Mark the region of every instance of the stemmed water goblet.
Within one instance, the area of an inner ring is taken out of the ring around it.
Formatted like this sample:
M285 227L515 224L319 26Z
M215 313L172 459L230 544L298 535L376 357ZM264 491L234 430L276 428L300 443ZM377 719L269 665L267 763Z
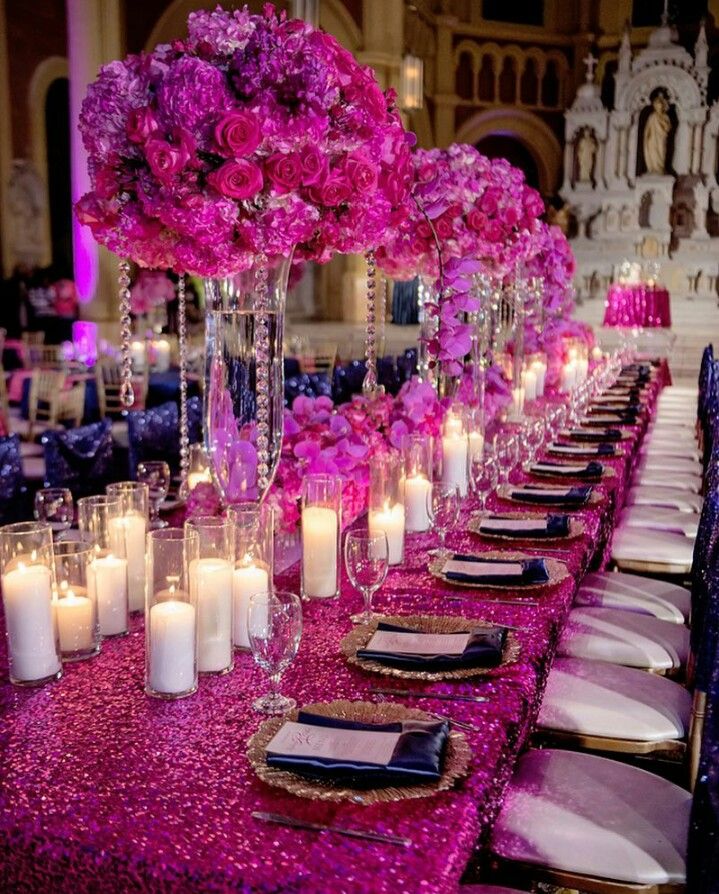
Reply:
M364 610L350 618L354 623L367 624L372 620L371 604L373 595L383 584L387 576L389 564L389 548L386 534L382 532L373 534L357 531L351 531L346 534L344 554L347 573L353 586L363 594Z
M164 528L168 523L159 518L160 507L168 494L171 481L171 473L169 465L163 461L143 461L137 465L137 481L148 485L150 517L150 530Z
M480 501L480 508L483 513L486 511L486 502L488 497L495 489L497 485L497 468L494 455L489 453L480 461L472 463L471 474L471 481L473 490Z
M297 653L302 632L302 611L300 599L295 593L275 591L271 593L259 593L251 595L248 607L248 635L254 661L268 674L270 681L270 692L254 700L253 707L259 712L272 715L283 714L296 706L295 700L280 694L280 682L282 675L294 659Z
M447 533L458 524L461 504L461 496L458 488L444 485L440 483L434 483L428 494L428 512L433 528L438 532L440 545L438 549L429 550L431 555L445 554L446 550L446 541Z
M62 534L71 528L74 520L74 505L72 493L68 488L51 487L38 490L34 499L34 517L36 521L49 523L54 538L60 538Z

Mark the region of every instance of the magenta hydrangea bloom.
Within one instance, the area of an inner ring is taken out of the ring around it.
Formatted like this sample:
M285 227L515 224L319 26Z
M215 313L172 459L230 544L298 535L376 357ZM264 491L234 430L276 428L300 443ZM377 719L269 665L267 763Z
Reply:
M333 37L298 20L289 20L268 3L260 16L246 10L199 12L189 15L188 38L105 66L89 89L79 118L93 187L76 205L76 213L103 245L145 267L163 267L201 276L223 276L249 268L258 252L288 255L294 247L297 260L327 261L335 252L361 252L379 245L407 213L406 199L412 180L411 149L415 137L404 130L392 91L382 93L370 68L361 66Z

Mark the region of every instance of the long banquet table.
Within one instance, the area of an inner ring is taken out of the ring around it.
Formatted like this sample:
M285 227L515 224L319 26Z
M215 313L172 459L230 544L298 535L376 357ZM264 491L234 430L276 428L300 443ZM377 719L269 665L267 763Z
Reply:
M605 310L603 326L618 328L671 328L670 294L666 288L641 283L637 284L629 284L615 283L610 286L605 302Z
M646 424L646 416L624 444L624 456L603 460L617 475L598 487L603 499L579 512L586 532L561 553L571 574L559 585L526 595L539 606L501 604L508 592L447 587L426 572L428 535L410 537L405 567L391 571L373 606L378 612L408 614L423 611L465 615L519 626L520 660L469 682L427 685L400 680L401 687L444 693L478 693L488 697L487 703L417 700L410 704L470 722L477 730L467 733L474 754L470 774L452 790L433 797L372 806L311 802L269 787L256 778L245 755L247 740L263 719L251 709L251 701L267 684L248 654L239 654L232 674L202 679L196 696L173 703L145 697L143 622L137 618L128 637L106 641L97 659L65 667L63 679L40 690L21 690L7 683L5 654L0 657L6 682L0 686L2 766L0 778L0 874L6 890L69 892L161 891L326 892L389 894L455 891L467 862L486 839L517 758L531 732L560 633L580 579L587 569L603 566L617 508L621 506L636 450ZM368 699L370 686L394 681L347 666L337 647L360 600L344 577L339 601L315 601L305 607L305 627L298 657L286 674L282 688L302 703L337 698ZM263 824L250 816L257 809L409 837L413 845L405 848ZM450 535L449 546L465 550L497 549L463 529ZM296 566L281 574L278 585L298 587ZM649 412L661 383L658 378L650 390ZM501 509L527 509L503 502Z

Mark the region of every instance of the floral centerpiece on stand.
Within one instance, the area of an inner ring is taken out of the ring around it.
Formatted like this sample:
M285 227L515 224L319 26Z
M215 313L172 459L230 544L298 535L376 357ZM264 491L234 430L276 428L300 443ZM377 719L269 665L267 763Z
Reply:
M242 10L191 13L186 38L105 66L88 91L80 119L93 188L77 205L79 217L105 246L141 265L207 277L210 382L207 444L217 481L226 499L260 499L269 487L282 445L281 358L283 302L291 257L325 262L336 252L362 252L381 243L388 226L400 224L411 179L410 150L414 137L405 132L391 92L382 93L371 69L361 66L333 37L301 21L288 19L268 4L261 16ZM233 466L250 452L235 452L226 438L247 440L256 452L254 481ZM255 314L252 325L227 331L228 314ZM236 346L231 362L223 361L228 337ZM240 495L229 485L240 478L244 483Z

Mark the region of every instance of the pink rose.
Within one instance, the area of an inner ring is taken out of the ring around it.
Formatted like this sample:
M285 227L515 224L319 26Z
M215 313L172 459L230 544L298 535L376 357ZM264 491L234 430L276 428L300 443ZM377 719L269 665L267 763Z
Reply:
M447 239L451 237L453 233L453 228L451 220L445 214L435 221L435 227L438 237L442 239Z
M499 200L501 197L501 191L491 188L486 190L480 201L480 208L485 214L490 215L494 214L498 207Z
M308 145L303 149L301 154L302 176L302 183L306 186L310 186L319 182L324 178L327 168L327 162L325 157L315 145Z
M145 148L145 156L152 173L164 184L171 182L174 176L184 168L189 158L188 148L184 142L172 144L162 139L154 138L147 141Z
M214 132L215 140L222 154L237 158L249 156L256 150L262 139L260 124L256 116L248 112L242 111L233 111L224 115L216 125Z
M94 173L93 179L95 191L100 198L105 199L111 199L119 190L119 183L114 170L110 167L102 167Z
M407 180L392 170L382 178L382 187L390 203L395 206L400 204L405 198L408 191Z
M469 213L467 217L467 226L472 230L476 232L483 232L487 224L487 219L485 215L475 207Z
M377 172L375 166L371 164L367 158L361 154L355 154L347 157L345 164L345 171L348 178L356 190L360 193L365 194L373 192L377 186Z
M263 188L263 177L261 169L254 163L245 159L238 160L229 160L208 175L207 181L218 193L239 200L252 198Z
M519 210L513 205L511 205L502 212L502 217L506 225L513 228L519 221L520 217Z
M139 143L145 143L158 128L157 122L153 112L149 107L142 107L134 109L129 112L126 128L127 136L132 142Z
M417 235L424 239L428 239L432 237L432 230L429 224L426 220L421 220L416 227L416 231Z
M265 164L265 171L273 186L281 193L286 193L292 191L300 184L302 177L302 164L298 153L282 153L278 152L269 157Z
M313 201L329 207L334 207L339 205L348 200L351 193L350 187L343 175L335 171L326 178L321 186L316 186L311 188L310 193Z
M487 239L491 242L498 242L502 240L503 236L503 229L500 222L496 220L492 220L487 222L485 233Z

